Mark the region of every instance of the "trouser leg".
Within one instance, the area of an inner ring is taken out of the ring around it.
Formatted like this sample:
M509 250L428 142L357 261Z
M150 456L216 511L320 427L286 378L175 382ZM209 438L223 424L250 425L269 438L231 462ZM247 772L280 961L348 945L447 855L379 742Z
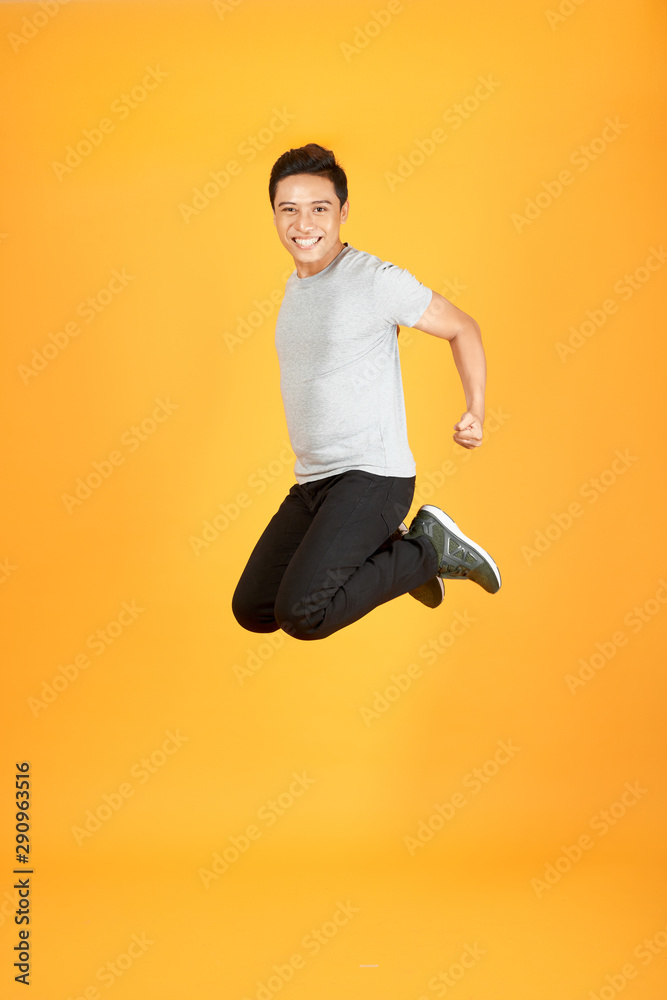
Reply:
M418 586L434 576L438 569L435 550L427 538L402 539L379 549L408 513L414 492L415 479L379 476L355 470L302 486L313 504L314 517L284 571L275 599L274 616L280 626L298 639L323 638L362 617L375 607Z
M247 630L260 633L276 631L280 627L274 616L274 604L285 571L312 522L314 514L310 500L296 483L290 490L258 540L241 575L232 599L232 611L239 624Z

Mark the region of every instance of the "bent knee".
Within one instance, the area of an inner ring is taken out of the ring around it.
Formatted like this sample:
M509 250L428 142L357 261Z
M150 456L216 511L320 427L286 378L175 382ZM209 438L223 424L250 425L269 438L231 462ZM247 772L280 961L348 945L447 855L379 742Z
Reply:
M322 630L310 625L303 620L294 621L286 619L279 619L278 624L282 630L293 638L303 640L313 640L325 638L325 634Z
M269 615L258 606L249 595L245 595L238 587L232 598L231 606L233 615L240 626L249 631L259 633L276 632L280 627L273 615Z
M279 594L275 604L274 615L279 627L289 635L297 639L307 640L319 638L318 625L312 623L307 603L304 599L294 599L293 595Z

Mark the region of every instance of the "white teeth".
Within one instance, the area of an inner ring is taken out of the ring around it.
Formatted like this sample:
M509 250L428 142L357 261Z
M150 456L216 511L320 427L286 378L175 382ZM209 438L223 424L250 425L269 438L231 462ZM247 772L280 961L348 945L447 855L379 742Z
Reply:
M298 245L303 246L308 246L313 245L318 242L319 238L315 238L307 240L297 238L295 241Z

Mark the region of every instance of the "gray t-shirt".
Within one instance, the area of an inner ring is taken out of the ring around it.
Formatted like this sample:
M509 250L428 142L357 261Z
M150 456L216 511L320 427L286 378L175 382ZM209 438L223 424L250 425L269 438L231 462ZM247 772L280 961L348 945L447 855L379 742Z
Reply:
M275 342L280 368L280 384L291 446L296 456L294 473L298 483L309 482L355 469L389 477L412 477L417 471L408 440L396 325L409 327L419 319L431 302L432 292L410 272L346 243L333 262L316 274L300 279L295 271L289 276L276 323Z

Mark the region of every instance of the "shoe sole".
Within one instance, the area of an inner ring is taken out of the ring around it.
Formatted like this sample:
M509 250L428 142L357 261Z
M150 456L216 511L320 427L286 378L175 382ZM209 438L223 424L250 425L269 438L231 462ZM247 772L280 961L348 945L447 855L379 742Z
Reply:
M444 511L432 505L423 505L421 509L427 511L455 536L459 538L463 541L481 557L491 568L497 581L497 586L496 591L490 591L494 594L500 588L502 583L500 573L498 568L491 556L478 544L466 536L457 525Z
M411 596L429 608L434 608L438 607L443 603L444 597L444 583L441 577L437 576L409 592Z

